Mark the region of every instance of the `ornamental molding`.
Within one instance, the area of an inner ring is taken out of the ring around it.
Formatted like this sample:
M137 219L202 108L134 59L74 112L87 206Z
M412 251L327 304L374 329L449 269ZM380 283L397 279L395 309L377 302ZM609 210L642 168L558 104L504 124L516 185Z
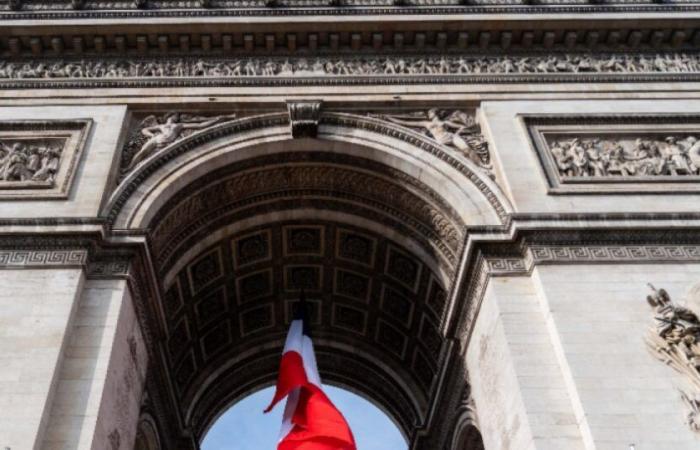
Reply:
M644 115L528 116L523 119L549 184L549 192L554 194L581 193L627 192L631 193L644 192L683 193L700 191L700 116L679 114L654 116Z
M93 120L42 120L0 121L0 199L64 199L68 197L77 167L80 162Z
M656 290L650 283L652 294L646 297L648 304L653 308L655 322L654 326L650 327L645 339L647 347L651 354L666 365L672 368L682 376L684 386L680 389L681 397L687 408L686 421L689 427L696 432L700 432L700 320L696 312L687 307L681 306L673 302L667 292L663 289Z
M666 243L644 244L582 244L576 245L527 243L527 238L519 243L511 243L504 246L486 247L475 251L466 270L465 285L455 287L451 302L458 304L458 309L447 315L452 323L448 324L465 348L471 336L472 327L477 316L489 281L492 277L529 276L537 265L569 264L617 264L672 263L700 263L700 244L670 244ZM552 239L571 240L574 232L556 234ZM632 233L626 237L618 236L619 239L636 239ZM512 248L521 248L520 253ZM668 240L667 236L658 240ZM451 310L454 306L450 305L447 310ZM683 238L679 233L679 240Z
M325 15L369 15L492 14L496 13L511 14L535 14L627 12L691 12L700 9L691 1L678 1L671 4L636 4L621 0L604 0L599 2L576 0L540 0L535 4L523 4L521 0L470 0L467 5L461 0L328 0L307 0L300 2L293 0L254 0L245 2L241 0L177 0L167 1L145 0L69 0L59 1L37 0L9 0L3 8L2 20L68 18L73 19L151 17L215 17L238 16L294 16Z
M183 137L178 137L171 143L153 153L135 165L130 164L128 155L133 154L138 145L133 144L133 139L127 142L124 152L123 166L124 170L121 182L111 200L108 215L108 221L113 223L130 196L146 178L173 159L206 143L227 136L232 136L266 128L277 128L281 126L289 126L290 115L281 113L271 113L232 120L218 121L198 131ZM493 189L491 182L483 179L492 177L487 167L476 166L472 161L466 163L464 154L439 142L422 132L375 117L340 113L323 112L319 118L319 126L344 127L368 131L384 135L400 140L421 150L428 152L454 167L472 182L491 204L498 215L505 221L507 214L506 209L500 196ZM444 135L454 135L456 130L445 129ZM207 119L201 118L199 123L205 123ZM132 138L140 133L131 132ZM324 128L320 128L319 133L325 133ZM479 149L483 154L483 146ZM136 129L142 129L139 124ZM475 135L473 130L470 135Z
M0 250L0 267L4 269L17 268L77 267L82 267L87 263L88 255L88 250L82 249L47 250Z
M351 85L416 83L427 84L459 84L467 82L490 83L601 82L700 81L700 55L692 53L598 54L584 53L563 53L504 55L452 54L440 57L415 55L411 56L378 55L358 56L327 56L315 58L292 57L174 58L87 58L75 59L35 58L0 62L0 88L8 88L153 87L203 86L286 86L292 81L299 85Z

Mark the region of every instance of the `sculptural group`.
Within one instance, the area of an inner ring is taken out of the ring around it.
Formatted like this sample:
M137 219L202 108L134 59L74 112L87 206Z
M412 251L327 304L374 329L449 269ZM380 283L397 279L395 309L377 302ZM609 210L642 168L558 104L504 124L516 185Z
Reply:
M57 60L53 62L0 62L0 79L128 78L159 77L264 77L365 76L397 76L511 74L534 74L623 73L627 74L660 73L700 73L700 57L694 54L674 53L670 54L609 54L605 55L589 54L580 54L497 56L460 55L436 57L411 57L389 56L299 58L275 58L178 59L90 60Z
M603 139L596 137L576 137L568 139L553 140L548 145L561 177L654 176L677 176L700 175L700 141L694 136L690 135L680 139L672 135L662 139L637 138L631 141L620 139Z

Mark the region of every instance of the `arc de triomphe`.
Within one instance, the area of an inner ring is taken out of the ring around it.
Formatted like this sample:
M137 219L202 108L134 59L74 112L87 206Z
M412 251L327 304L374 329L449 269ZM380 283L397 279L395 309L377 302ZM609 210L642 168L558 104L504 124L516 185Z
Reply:
M0 7L0 449L195 450L209 427L232 404L274 380L283 338L301 289L309 296L320 368L325 381L364 395L393 418L413 450L618 450L696 449L700 441L700 211L700 4L694 1L610 0L9 0Z

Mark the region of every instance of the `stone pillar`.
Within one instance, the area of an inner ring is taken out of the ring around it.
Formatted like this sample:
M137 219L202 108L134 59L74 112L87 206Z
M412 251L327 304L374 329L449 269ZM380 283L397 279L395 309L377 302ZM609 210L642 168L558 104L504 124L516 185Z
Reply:
M532 279L528 277L495 277L489 282L467 351L467 362L478 419L486 449L519 449L577 450L585 448L582 432L577 423L575 412L567 391L565 376L559 365L554 346L551 341L537 291Z
M537 266L533 274L539 287L542 310L546 317L548 332L560 365L578 422L584 433L587 448L602 450L626 449L632 443L637 450L657 450L661 449L688 450L700 448L700 433L691 431L685 422L687 411L678 390L680 378L672 369L656 359L648 350L644 340L649 328L655 325L652 310L645 300L650 291L647 282L667 290L675 301L681 304L687 299L692 287L700 282L700 264L676 264Z
M0 360L0 448L8 447L14 450L40 448L52 408L52 400L59 384L60 363L67 349L75 314L75 306L81 293L84 277L81 268L66 269L44 269L0 270Z
M466 354L478 419L486 448L504 449L609 450L626 449L633 443L637 450L656 450L661 449L688 450L700 448L700 435L692 431L685 422L687 412L678 390L679 375L659 361L648 350L644 340L649 327L654 325L653 314L645 299L649 291L647 282L662 287L680 302L700 280L700 264L589 264L583 263L574 265L537 265L530 276L505 276L490 278Z
M145 379L147 362L146 350L135 314L127 284L125 280L88 280L80 300L74 323L70 331L70 340L57 383L57 393L51 412L48 429L42 449L80 449L113 450L133 447L135 439Z

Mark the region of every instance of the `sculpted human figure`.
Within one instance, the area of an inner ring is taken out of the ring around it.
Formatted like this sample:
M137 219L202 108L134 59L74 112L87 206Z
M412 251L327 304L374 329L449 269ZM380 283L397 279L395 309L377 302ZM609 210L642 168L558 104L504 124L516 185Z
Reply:
M677 142L676 137L670 136L665 139L666 145L663 151L669 163L669 169L672 175L687 175L692 173L693 171L690 166L690 162L686 157L686 152Z
M146 124L155 122L155 124L142 128L140 133L148 139L146 141L132 158L127 170L130 170L143 160L158 150L174 142L179 139L185 130L199 130L207 128L217 123L227 119L233 119L237 116L234 114L210 118L200 117L191 118L186 121L180 114L174 113L166 114L165 123L158 123L157 119L153 116L147 117L142 123Z
M41 160L38 170L35 171L32 177L32 180L39 181L53 181L57 172L58 172L60 160L61 152L60 148L56 148L51 146L42 149L40 154Z
M476 140L479 128L473 117L462 111L454 111L443 118L445 113L434 108L421 115L385 115L381 117L387 120L419 131L431 137L440 144L455 148L480 166L485 167L489 164L488 148L485 141Z
M31 179L31 173L27 167L28 162L27 145L21 142L16 142L9 146L5 145L5 149L7 153L2 166L2 179L6 181L23 181Z

